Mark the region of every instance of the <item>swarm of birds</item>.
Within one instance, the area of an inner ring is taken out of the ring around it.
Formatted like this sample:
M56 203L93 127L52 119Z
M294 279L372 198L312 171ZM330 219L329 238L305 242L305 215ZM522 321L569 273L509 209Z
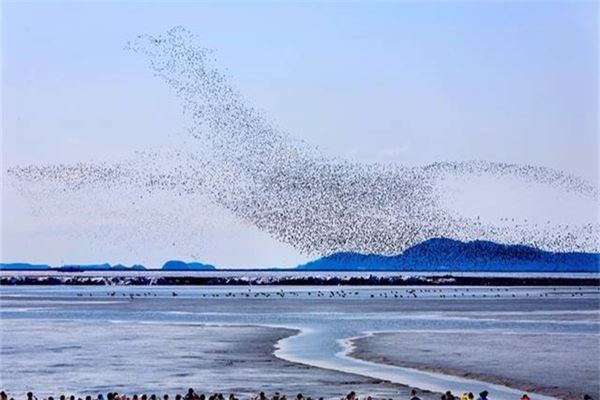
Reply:
M462 162L441 162L421 167L369 164L347 161L323 155L319 150L289 135L270 121L265 114L254 107L230 84L227 76L213 65L212 51L196 45L194 36L184 28L176 27L159 36L141 35L127 45L127 49L146 57L153 73L171 87L182 104L189 122L189 137L185 144L167 155L149 152L142 157L116 164L90 163L71 165L24 166L11 168L9 172L21 186L41 182L48 188L70 193L92 187L109 188L137 188L141 193L163 191L178 196L191 196L199 193L234 216L307 254L327 254L338 251L355 251L365 253L396 254L417 243L433 237L447 237L462 240L485 239L508 243L523 243L554 250L597 250L599 227L595 220L586 224L560 226L514 223L490 224L449 211L443 205L439 183L451 177L474 175L494 177L511 177L527 183L546 185L598 202L597 188L577 177L545 167L484 161Z

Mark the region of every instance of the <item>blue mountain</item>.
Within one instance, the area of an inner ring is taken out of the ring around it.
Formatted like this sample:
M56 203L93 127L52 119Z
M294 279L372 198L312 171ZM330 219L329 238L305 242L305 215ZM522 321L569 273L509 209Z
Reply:
M9 270L36 271L51 270L63 272L103 271L146 271L147 269L142 265L137 265L127 266L120 264L112 265L108 263L98 264L69 264L54 268L48 265L39 265L27 263L0 263L0 270ZM217 269L212 265L195 262L185 262L177 260L166 261L161 270L174 271L192 271L213 270Z
M143 271L147 269L142 265L134 265L130 267L120 264L113 265L106 263L103 264L96 264L80 265L76 264L72 265L64 265L60 267L56 268L56 270L64 272L70 272L93 271Z
M169 260L162 266L162 270L169 271L198 271L213 270L217 269L212 265L196 262L186 262L178 260Z
M19 263L18 263L0 263L0 270L29 270L34 271L49 270L52 268L48 265L42 264Z
M507 245L481 240L465 242L444 238L433 238L416 245L397 255L389 256L373 254L364 254L352 252L338 252L298 266L297 270L358 270L363 271L392 270L415 271L478 272L600 272L600 254L596 253L570 252L550 252L523 245Z

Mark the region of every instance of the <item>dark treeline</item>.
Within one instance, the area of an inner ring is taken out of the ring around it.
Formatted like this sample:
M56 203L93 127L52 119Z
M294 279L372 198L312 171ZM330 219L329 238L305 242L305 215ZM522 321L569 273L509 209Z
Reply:
M588 277L584 278L570 277L512 277L454 276L450 275L428 276L381 276L369 275L356 277L332 276L327 277L309 276L279 276L275 274L267 278L263 277L218 277L196 276L92 276L88 275L84 276L64 275L57 274L48 276L21 275L7 276L0 276L0 285L64 285L83 286L124 285L154 286L189 285L200 286L223 285L241 286L250 285L306 285L326 286L335 285L362 286L406 286L417 285L450 286L458 285L473 286L600 286L600 278Z

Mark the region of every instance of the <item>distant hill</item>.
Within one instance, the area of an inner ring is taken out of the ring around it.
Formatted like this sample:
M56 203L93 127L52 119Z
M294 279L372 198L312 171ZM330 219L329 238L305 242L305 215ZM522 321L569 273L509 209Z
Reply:
M48 265L39 265L27 263L0 263L0 270L27 271L41 271L48 270L64 272L104 271L158 271L156 270L148 270L142 265L137 265L127 266L120 264L112 265L108 263L98 264L69 264L54 268ZM172 260L166 262L161 269L165 271L194 271L213 270L217 269L213 265L205 264L198 262L187 262L176 260Z
M395 271L468 272L600 272L600 253L568 252L563 253L543 251L529 246L500 244L488 241L479 241L464 242L443 238L434 238L416 245L397 255L389 256L374 254L364 254L353 252L337 252L296 267L296 270L307 271L329 270L334 271ZM43 264L18 263L0 263L0 270L27 271L40 271L51 270L65 272L98 271L160 271L155 269L147 269L141 265L126 266L119 264L66 265L56 268ZM198 262L186 262L178 260L169 260L162 266L161 271L205 271L216 270L215 266Z
M527 246L517 245L507 245L486 241L463 242L444 238L434 238L413 246L399 255L389 256L373 254L364 254L352 252L338 252L298 266L297 270L358 270L363 271L376 270L482 272L600 272L600 254L571 252L565 253L548 252Z
M170 260L163 265L162 270L167 271L198 271L213 270L217 269L212 265L196 262L186 262L178 260Z
M74 265L64 265L60 267L56 268L56 270L64 272L70 272L93 271L143 271L147 269L142 265L134 265L130 267L125 266L121 264L117 264L113 266L107 263L102 264Z
M34 271L49 270L52 268L48 265L42 264L19 263L18 263L0 263L0 270L29 270Z
M107 263L101 264L80 265L76 264L70 265L64 265L60 267L54 268L49 265L41 264L19 263L0 263L0 270L11 270L15 271L19 270L24 271L40 271L51 270L65 272L99 271L134 271L139 270L141 271L146 270L144 266L140 265L134 265L129 267L119 264L113 266Z

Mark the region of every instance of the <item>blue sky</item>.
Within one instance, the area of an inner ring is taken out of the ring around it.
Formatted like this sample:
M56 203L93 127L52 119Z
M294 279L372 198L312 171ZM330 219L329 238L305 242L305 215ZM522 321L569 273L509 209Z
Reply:
M594 182L598 179L598 6L596 2L305 2L6 2L2 4L2 141L3 170L13 165L127 158L135 151L166 145L185 129L178 101L164 84L149 72L143 60L123 50L126 42L140 33L159 34L179 24L194 32L202 45L216 50L215 57L244 96L290 134L315 145L330 155L362 161L419 165L444 160L485 160L534 164L560 169ZM54 263L108 261L159 263L168 258L199 258L214 263L238 266L292 264L306 258L293 249L234 221L222 234L211 237L211 245L196 252L177 248L146 250L94 243L87 237L74 240L67 226L57 230L52 218L35 217L19 195L6 183L3 189L2 260L19 259ZM258 250L253 259L241 259L224 253L231 246Z

